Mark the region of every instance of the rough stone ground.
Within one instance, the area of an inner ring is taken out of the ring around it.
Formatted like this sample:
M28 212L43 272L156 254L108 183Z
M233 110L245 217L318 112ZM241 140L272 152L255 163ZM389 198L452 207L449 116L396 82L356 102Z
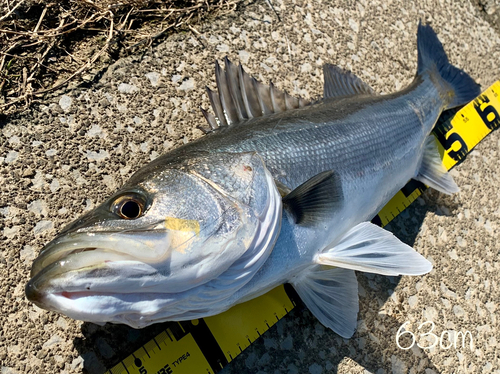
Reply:
M321 65L327 61L350 69L380 92L394 92L410 82L416 71L416 25L419 18L433 24L453 63L470 73L485 88L500 77L500 38L473 3L462 1L358 1L287 0L274 2L280 21L265 1L246 4L237 12L198 27L201 37L190 33L175 35L159 46L117 62L89 89L74 89L48 99L46 104L5 122L0 134L0 208L1 217L0 290L1 299L0 348L1 373L97 373L122 356L125 346L139 342L149 332L111 326L101 328L91 324L84 324L38 309L24 299L24 288L33 258L62 226L96 205L141 166L166 151L202 135L195 126L203 122L198 106L209 107L204 85L214 88L213 60L227 56L243 63L249 73L267 82L270 78L281 88L311 99L320 96L322 89ZM427 373L500 373L500 324L498 320L500 199L498 192L500 135L494 132L452 173L462 191L450 198L430 190L388 228L434 263L434 270L426 276L393 278L361 274L359 328L353 339L344 340L318 323L306 309L296 309L229 365L223 373ZM395 340L398 329L406 320L422 346L432 344L419 336L418 324L432 320L437 336L446 330L472 333L474 348L399 349Z

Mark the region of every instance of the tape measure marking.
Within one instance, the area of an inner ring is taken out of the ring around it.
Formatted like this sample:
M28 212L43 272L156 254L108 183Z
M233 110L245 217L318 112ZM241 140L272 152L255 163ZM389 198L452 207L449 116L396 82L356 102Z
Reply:
M261 303L267 307L263 308L257 308L253 307L252 300L237 305L230 309L223 319L216 316L204 318L208 326L223 352L228 362L232 361L235 357L251 344L266 331L295 307L282 285L260 297Z
M299 299L291 285L281 285L264 295L236 306L221 314L203 319L173 323L164 331L113 367L105 374L214 374L219 371L278 321L294 308ZM434 131L445 167L449 170L458 163L464 160L465 156L486 136L494 130L500 127L500 101L498 96L500 92L500 81L497 81L475 100L461 109L444 113L438 122ZM423 193L427 187L418 181L410 180L384 207L374 218L372 222L384 227Z

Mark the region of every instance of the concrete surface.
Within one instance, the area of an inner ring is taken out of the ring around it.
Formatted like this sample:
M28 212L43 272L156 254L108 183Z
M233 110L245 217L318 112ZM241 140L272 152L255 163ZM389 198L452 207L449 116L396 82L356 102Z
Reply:
M209 107L204 85L214 88L213 61L227 55L234 61L241 61L249 73L266 81L272 79L279 87L311 99L322 95L321 65L326 61L349 68L380 92L393 92L410 82L416 70L416 26L419 18L433 24L452 62L472 75L485 88L500 77L500 39L473 2L449 0L414 2L392 0L372 1L273 0L280 20L265 1L244 4L238 11L197 27L201 37L188 32L172 36L166 42L116 63L91 88L60 92L42 105L2 124L0 135L0 220L1 246L0 261L1 333L0 346L1 374L102 372L107 364L120 358L127 343L139 341L150 330L138 332L121 326L100 328L41 310L24 300L24 288L32 261L42 247L63 226L100 202L142 165L166 151L203 134L194 126L204 122L197 106ZM390 229L434 263L435 268L428 276L395 278L359 274L361 307L358 332L348 341L323 328L306 309L296 309L229 365L223 373L427 373L500 373L498 311L500 270L499 254L500 198L498 191L500 135L495 132L479 145L466 161L452 172L462 192L450 197L429 191L391 225ZM474 348L399 349L396 343L396 332L406 320L422 346L432 344L419 336L418 324L431 320L439 337L443 331L472 332Z

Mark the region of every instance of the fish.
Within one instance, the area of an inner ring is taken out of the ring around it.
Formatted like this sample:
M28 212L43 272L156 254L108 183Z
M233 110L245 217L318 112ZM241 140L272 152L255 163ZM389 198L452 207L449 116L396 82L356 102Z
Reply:
M218 314L237 304L259 296L284 283L290 283L308 308L319 321L342 337L349 338L355 333L359 308L356 271L388 275L423 275L432 270L432 264L411 247L370 221L387 202L412 178L447 194L458 192L458 186L443 166L432 130L442 111L466 104L480 93L478 84L465 72L450 64L442 45L432 27L419 22L417 33L418 67L413 83L398 92L381 96L353 73L329 64L324 65L323 98L310 102L258 81L226 58L223 67L216 62L216 91L206 88L214 114L201 109L208 125L201 127L207 135L170 151L138 170L122 187L100 205L66 227L44 247L32 265L31 278L25 288L26 298L41 308L61 313L75 319L101 324L118 323L140 328L159 322L197 319Z

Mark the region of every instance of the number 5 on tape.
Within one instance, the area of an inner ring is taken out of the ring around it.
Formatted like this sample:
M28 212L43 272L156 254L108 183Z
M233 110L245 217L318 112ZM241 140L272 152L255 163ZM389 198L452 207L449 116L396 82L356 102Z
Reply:
M492 131L500 127L500 115L497 109L500 108L500 103L498 95L500 94L500 82L497 81L482 94L478 96L475 100L463 108L452 118L442 123L434 132L439 142L443 148L441 149L444 166L449 170L459 162L463 160L468 152L474 148L480 141Z

